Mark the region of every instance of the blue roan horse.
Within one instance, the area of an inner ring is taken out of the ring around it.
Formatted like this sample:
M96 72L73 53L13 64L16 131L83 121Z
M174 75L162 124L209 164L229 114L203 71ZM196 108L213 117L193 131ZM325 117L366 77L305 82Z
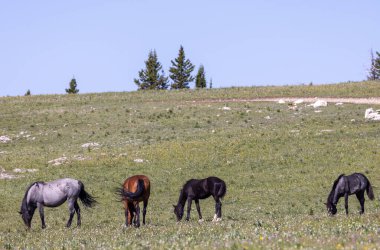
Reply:
M358 173L354 173L354 174L346 176L342 174L335 180L331 191L325 204L330 215L334 215L338 212L336 206L340 198L344 196L345 200L345 206L346 214L348 214L348 196L354 194L355 194L360 203L361 209L360 214L364 214L364 201L365 203L364 192L366 191L369 198L373 201L374 197L372 187L368 179L364 174Z
M81 224L80 208L77 202L78 197L86 207L92 207L96 202L94 198L85 191L83 183L78 180L67 178L59 179L49 182L34 182L28 187L22 201L20 213L25 224L29 228L31 227L31 223L36 207L39 211L42 225L42 229L46 227L44 217L44 206L51 207L56 207L62 205L66 200L68 203L70 216L66 226L70 228L74 214L77 213L77 225L80 226Z
M216 177L209 177L205 179L191 179L186 182L183 187L180 193L179 199L177 205L173 205L174 207L174 212L179 222L182 218L184 213L184 207L187 200L187 215L186 220L189 220L190 216L191 206L193 199L195 202L196 206L199 217L199 221L203 221L200 209L199 203L199 199L204 199L213 196L215 203L215 213L213 221L220 221L222 216L222 212L221 207L222 207L221 198L223 198L226 192L226 185L224 181Z

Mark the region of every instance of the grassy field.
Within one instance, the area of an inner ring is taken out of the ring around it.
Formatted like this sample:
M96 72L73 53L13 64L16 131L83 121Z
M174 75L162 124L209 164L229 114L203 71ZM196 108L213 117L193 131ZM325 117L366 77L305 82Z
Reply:
M240 98L307 96L380 97L379 82L364 82L317 86L241 88L202 90L88 94L82 95L55 95L0 98L0 136L5 136L11 140L0 144L0 174L16 177L11 179L0 179L0 249L28 248L39 249L207 249L211 248L252 249L304 248L331 249L373 249L380 247L380 205L379 201L380 169L380 123L364 121L364 111L369 105L346 104L338 106L333 103L317 110L302 103L296 110L289 109L288 105L268 102L198 102L204 100ZM89 193L97 197L99 204L93 209L82 209L82 228L76 228L76 218L71 229L64 228L68 217L67 205L45 209L47 229L41 230L39 216L36 212L30 231L26 231L18 212L26 187L35 180L47 181L64 177L80 178ZM214 204L211 198L200 202L205 222L199 224L194 204L190 222L176 222L171 205L177 203L180 187L190 178L203 178L213 175L223 178L227 185L227 193L223 201L223 222L211 223L214 212ZM147 215L147 225L139 228L124 228L124 212L112 190L133 174L148 174L153 185ZM349 217L344 214L343 199L338 203L338 216L328 217L324 204L333 182L339 173L363 172L368 176L374 187L375 201L366 201L366 215L358 216L359 204L353 195L349 200ZM84 148L85 143L98 143Z

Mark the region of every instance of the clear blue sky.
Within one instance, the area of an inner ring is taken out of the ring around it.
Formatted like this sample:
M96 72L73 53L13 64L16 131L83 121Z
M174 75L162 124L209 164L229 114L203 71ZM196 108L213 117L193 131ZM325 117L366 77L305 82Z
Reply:
M189 1L167 0L96 0L34 1L21 0L17 1L2 1L0 5L0 96L24 95L29 88L33 94L63 94L74 74L81 93L116 91L133 91L137 89L132 80L138 76L138 71L144 67L149 51L155 49L167 76L171 60L177 57L180 44L184 47L186 55L196 66L204 65L207 79L213 78L213 87L307 84L311 82L315 84L349 81L359 81L365 79L370 57L370 50L380 51L380 0L260 0L199 0Z

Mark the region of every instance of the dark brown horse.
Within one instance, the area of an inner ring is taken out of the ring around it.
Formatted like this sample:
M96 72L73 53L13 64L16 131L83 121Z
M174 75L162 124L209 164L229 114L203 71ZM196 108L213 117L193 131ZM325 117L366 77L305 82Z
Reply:
M125 181L121 188L118 188L116 192L121 198L124 205L126 221L126 226L132 225L132 220L135 227L140 227L140 211L139 202L143 201L143 224L145 225L146 208L147 208L149 196L150 196L150 181L148 177L144 175L137 175L129 177Z
M361 209L359 214L364 214L364 205L365 201L364 194L366 191L370 200L374 200L374 195L372 187L370 182L367 177L363 174L359 173L356 173L346 176L342 174L335 180L332 188L327 200L325 204L330 215L334 215L338 212L336 206L340 198L343 197L345 198L345 210L348 215L348 196L354 194L355 194L360 203Z
M199 203L199 199L205 199L213 195L215 202L215 213L213 221L220 221L222 216L222 205L221 200L226 193L226 186L225 182L217 177L209 177L204 179L191 179L186 182L181 190L179 198L177 205L173 205L174 207L174 212L177 218L177 221L179 221L183 218L185 204L187 201L187 213L186 220L188 221L190 218L191 204L194 199L196 206L199 217L199 222L203 221Z

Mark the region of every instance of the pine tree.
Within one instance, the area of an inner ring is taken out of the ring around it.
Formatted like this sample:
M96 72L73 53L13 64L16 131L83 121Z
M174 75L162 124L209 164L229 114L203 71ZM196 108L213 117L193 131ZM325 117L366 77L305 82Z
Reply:
M164 71L162 70L162 66L158 60L157 55L155 50L149 52L148 59L145 63L146 68L139 71L139 79L134 79L135 84L138 86L138 90L153 89L167 89L168 87L168 78L164 76ZM161 70L161 75L160 73Z
M74 76L70 82L70 87L68 89L64 89L66 90L66 93L71 94L75 94L79 92L79 88L78 90L77 87L76 78L75 80Z
M213 82L211 77L210 79L209 88L212 89L213 87Z
M29 88L25 94L25 96L30 96L31 94L31 90L30 92Z
M195 81L195 84L196 88L206 88L207 82L206 84L206 79L205 74L204 67L205 66L201 65L200 66L197 73Z
M180 46L178 57L174 60L176 61L171 60L172 66L169 70L171 74L169 75L173 82L171 85L172 90L173 89L178 89L189 88L189 83L193 81L195 79L194 78L191 74L194 69L194 66L189 59L186 59L185 54L183 47L184 46Z
M376 56L377 56L374 62L374 67L376 74L375 72L376 78L376 80L379 80L380 78L380 53L378 52L376 52Z
M377 51L376 53L378 57L376 58L374 57L373 52L371 49L371 65L369 71L368 69L368 73L367 80L378 80L380 77L380 55Z

